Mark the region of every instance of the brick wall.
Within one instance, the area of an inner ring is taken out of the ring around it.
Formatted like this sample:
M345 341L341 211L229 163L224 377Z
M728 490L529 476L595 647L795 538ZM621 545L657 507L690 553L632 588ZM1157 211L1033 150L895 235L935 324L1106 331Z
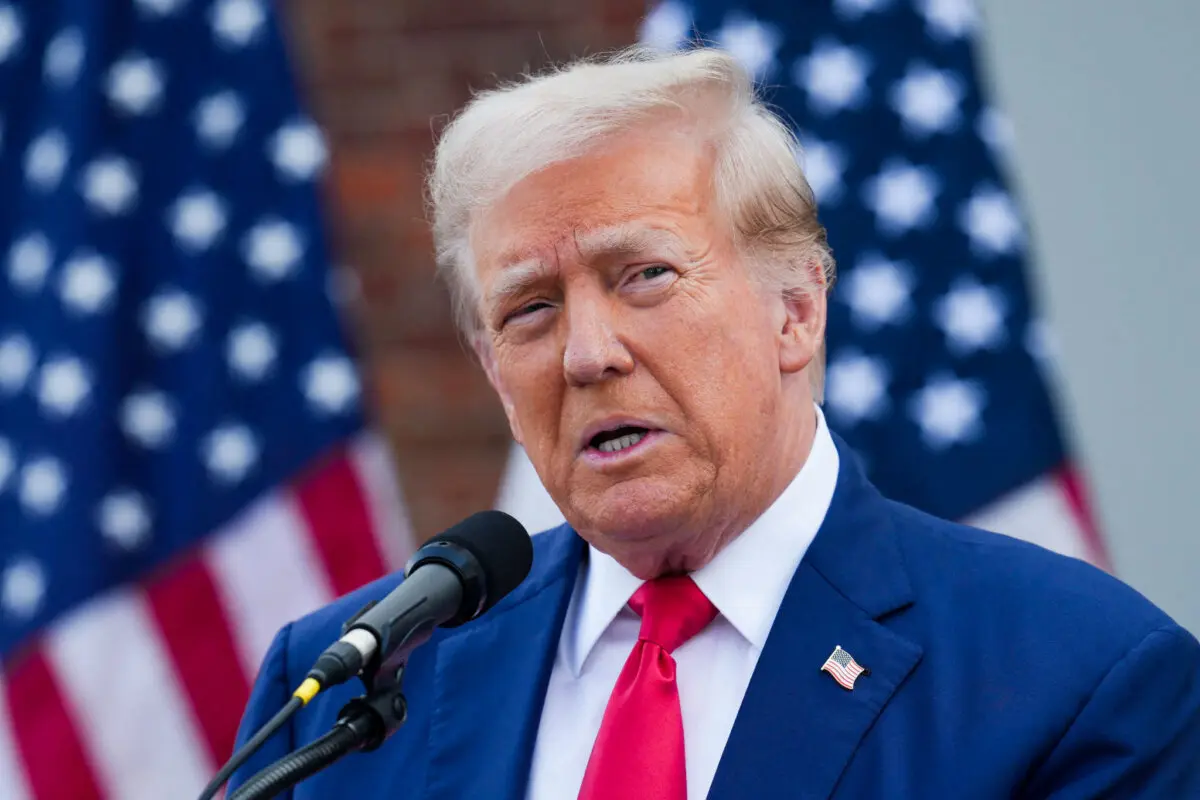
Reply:
M430 240L422 211L422 172L441 121L468 99L469 91L553 61L630 43L646 0L286 0L281 5L295 65L311 111L329 136L331 159L326 188L326 203L337 261L351 268L358 291L349 294L346 318L359 349L371 411L392 445L417 534L425 538L493 501L509 443L507 425L486 381L455 335L444 288L435 279Z

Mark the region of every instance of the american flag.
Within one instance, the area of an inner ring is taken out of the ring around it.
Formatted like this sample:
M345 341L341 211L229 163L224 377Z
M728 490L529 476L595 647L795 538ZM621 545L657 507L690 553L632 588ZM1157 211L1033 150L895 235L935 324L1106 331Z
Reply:
M363 425L359 380L335 316L336 274L328 265L316 194L327 152L322 137L298 104L272 8L266 0L150 0L99 4L0 0L0 655L0 799L194 797L229 754L248 687L277 627L402 563L409 537L386 451Z
M794 125L802 144L801 161L815 193L840 270L828 314L828 368L824 407L830 426L851 444L874 482L885 495L941 516L1034 541L1051 549L1107 566L1105 552L1083 495L1046 380L1053 373L1051 338L1029 292L1027 227L1003 175L1009 131L1002 114L985 96L977 66L976 41L982 21L972 0L704 0L656 4L640 30L644 44L672 50L700 40L733 52L756 78L767 100ZM531 527L547 527L561 519L520 448L513 449L499 504Z
M821 671L828 672L838 684L848 690L853 690L856 681L859 676L868 671L857 663L853 657L838 644L821 668Z

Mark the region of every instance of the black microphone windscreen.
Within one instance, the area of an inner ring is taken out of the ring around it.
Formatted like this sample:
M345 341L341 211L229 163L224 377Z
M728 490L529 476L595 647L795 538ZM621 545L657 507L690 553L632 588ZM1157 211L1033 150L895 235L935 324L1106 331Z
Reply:
M496 509L476 513L429 540L428 545L440 541L453 543L470 552L477 560L483 571L486 583L486 600L479 613L485 612L520 584L528 574L532 566L533 552L532 540L524 526L511 516Z

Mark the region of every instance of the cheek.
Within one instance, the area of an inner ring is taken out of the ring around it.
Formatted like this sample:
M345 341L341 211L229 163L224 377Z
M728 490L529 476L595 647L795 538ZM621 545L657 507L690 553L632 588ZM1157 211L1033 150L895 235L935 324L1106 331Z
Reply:
M688 428L704 441L704 448L723 461L763 435L764 422L772 418L781 388L776 341L761 301L749 291L744 294L736 289L705 298L690 298L671 313L657 317L647 327L648 341L655 342L658 380L681 407Z
M561 370L552 348L541 345L524 344L500 349L497 354L497 373L519 421L527 450L540 450L554 437L562 401Z

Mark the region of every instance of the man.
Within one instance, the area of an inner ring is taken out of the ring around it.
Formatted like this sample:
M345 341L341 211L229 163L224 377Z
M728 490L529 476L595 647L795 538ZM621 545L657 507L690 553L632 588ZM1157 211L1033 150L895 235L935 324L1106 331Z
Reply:
M672 56L637 53L574 66L476 97L441 137L430 182L435 239L465 329L520 441L569 525L536 536L534 568L526 582L480 620L438 634L412 657L405 679L410 719L377 753L349 758L297 788L293 797L580 798L987 798L1200 797L1200 644L1135 592L1085 564L1006 538L941 521L882 498L865 480L850 451L827 429L819 408L827 293L835 267L786 127L760 104L745 73L724 53L702 49ZM283 629L267 657L243 725L243 740L275 712L353 611L397 585L393 576ZM238 778L325 732L356 686L322 694Z

